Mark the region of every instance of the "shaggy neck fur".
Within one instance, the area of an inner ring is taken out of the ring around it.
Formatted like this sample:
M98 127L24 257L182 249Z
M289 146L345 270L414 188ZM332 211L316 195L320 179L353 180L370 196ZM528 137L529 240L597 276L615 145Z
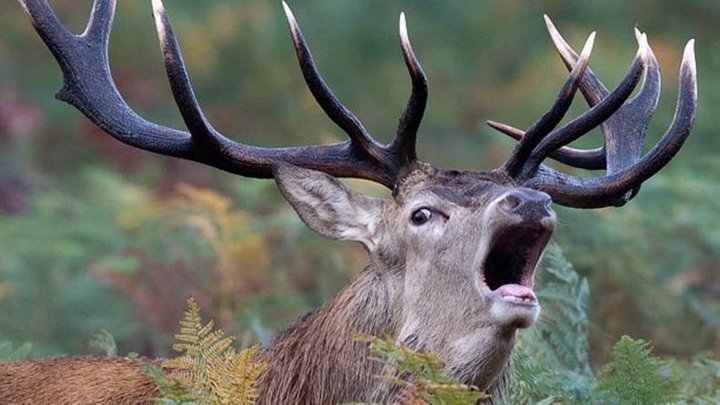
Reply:
M295 403L302 404L341 403L355 401L392 402L402 395L397 388L378 376L387 372L379 362L372 360L366 344L354 340L357 334L385 337L390 336L416 349L433 351L434 344L419 331L406 338L400 338L407 315L402 304L405 271L401 268L380 271L378 266L370 265L355 280L320 309L301 320L261 356L260 360L266 362L266 367L256 383L261 404ZM494 336L467 362L475 370L447 370L463 383L477 385L482 389L493 393L503 384L505 371L509 370L509 361L514 339L514 331L493 331Z

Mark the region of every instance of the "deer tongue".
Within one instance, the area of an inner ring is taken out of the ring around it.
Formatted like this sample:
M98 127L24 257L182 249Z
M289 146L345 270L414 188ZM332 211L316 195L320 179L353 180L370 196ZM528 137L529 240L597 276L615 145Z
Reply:
M503 297L512 297L530 300L531 301L537 301L537 299L531 288L517 284L505 284L498 288L495 292L499 294Z

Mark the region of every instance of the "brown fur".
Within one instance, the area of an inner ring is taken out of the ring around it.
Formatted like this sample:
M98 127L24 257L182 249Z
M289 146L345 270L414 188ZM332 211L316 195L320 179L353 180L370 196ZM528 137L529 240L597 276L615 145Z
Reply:
M282 339L260 356L268 364L258 380L260 399L259 403L266 404L293 403L309 403L316 404L348 402L366 398L368 393L377 383L376 375L380 372L379 364L369 359L366 345L355 341L354 336L359 333L376 336L393 335L395 328L392 313L392 290L397 283L397 275L367 269L349 286L319 310L300 322Z
M158 393L154 383L143 373L141 361L122 358L83 356L82 357L56 358L25 362L0 363L0 404L55 404L60 405L69 404L136 404L151 403L152 398L157 397Z

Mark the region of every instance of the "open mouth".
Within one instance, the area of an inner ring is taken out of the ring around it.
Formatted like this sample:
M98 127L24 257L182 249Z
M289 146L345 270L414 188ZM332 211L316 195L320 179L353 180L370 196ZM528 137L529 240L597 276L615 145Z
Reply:
M511 226L497 233L493 239L482 267L482 274L485 285L492 291L500 295L504 300L514 303L532 305L537 305L537 299L532 290L533 274L544 248L549 240L552 231L539 224L522 224Z

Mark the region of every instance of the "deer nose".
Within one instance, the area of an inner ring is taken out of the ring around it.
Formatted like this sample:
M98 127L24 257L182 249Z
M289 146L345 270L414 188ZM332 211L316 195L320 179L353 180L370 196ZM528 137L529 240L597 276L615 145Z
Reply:
M516 189L509 192L502 197L498 204L499 209L506 213L521 216L524 220L531 221L538 221L552 214L551 201L550 196L543 192L529 189Z

